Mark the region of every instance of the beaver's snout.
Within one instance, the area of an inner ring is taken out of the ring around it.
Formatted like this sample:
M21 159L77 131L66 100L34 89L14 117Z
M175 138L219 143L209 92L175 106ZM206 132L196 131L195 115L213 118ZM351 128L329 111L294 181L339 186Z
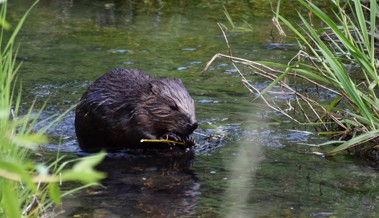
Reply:
M193 133L197 128L198 127L198 123L199 122L195 121L192 123L187 124L187 127L189 134Z

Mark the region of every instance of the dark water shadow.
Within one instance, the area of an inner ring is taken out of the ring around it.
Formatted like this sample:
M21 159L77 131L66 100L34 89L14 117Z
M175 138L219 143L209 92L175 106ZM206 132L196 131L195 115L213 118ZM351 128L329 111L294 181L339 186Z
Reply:
M74 216L87 217L173 217L183 214L191 214L197 204L196 198L200 193L200 183L191 168L194 162L194 153L190 152L186 153L181 156L169 156L160 154L142 153L121 153L108 154L107 158L96 169L107 173L107 178L101 182L102 187L95 187L87 189L86 192L82 192L74 198L69 197L65 200L69 205L64 202L62 207L65 211L60 217L70 217Z

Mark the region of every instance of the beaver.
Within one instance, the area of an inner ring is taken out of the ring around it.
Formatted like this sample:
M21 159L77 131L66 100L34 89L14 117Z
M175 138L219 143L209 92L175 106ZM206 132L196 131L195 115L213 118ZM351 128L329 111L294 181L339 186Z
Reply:
M155 149L168 148L174 144L151 142L141 142L141 139L166 139L185 142L179 147L186 148L192 147L194 143L190 135L198 127L198 123L195 117L195 108L194 101L180 79L153 78L139 70L128 70L120 68L116 68L100 77L91 85L88 88L81 98L79 103L76 108L75 117L75 129L79 146L83 150L89 152L94 152L104 149L109 151L117 149Z

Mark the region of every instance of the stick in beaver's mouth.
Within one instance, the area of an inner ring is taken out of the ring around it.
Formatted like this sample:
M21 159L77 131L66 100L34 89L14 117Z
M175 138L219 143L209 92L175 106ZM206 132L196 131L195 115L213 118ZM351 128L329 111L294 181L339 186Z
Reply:
M195 146L196 143L192 137L188 137L185 139L180 138L182 137L170 137L170 135L165 135L167 136L163 139L141 139L140 142L142 143L146 142L151 143L166 143L174 145L176 145L179 147L184 149L189 148Z
M157 143L161 142L165 143L169 143L181 145L185 145L185 142L180 141L176 141L167 139L141 139L140 141L141 143L146 142L150 142Z

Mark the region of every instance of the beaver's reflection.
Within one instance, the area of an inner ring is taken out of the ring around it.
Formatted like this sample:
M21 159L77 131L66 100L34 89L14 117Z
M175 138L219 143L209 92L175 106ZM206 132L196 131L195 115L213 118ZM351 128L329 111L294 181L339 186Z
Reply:
M189 215L196 204L195 196L198 194L200 185L193 173L191 169L194 159L194 154L190 152L180 156L168 156L160 154L142 153L134 154L126 153L110 154L100 165L98 169L107 173L108 177L102 181L104 187L91 188L89 195L91 204L84 207L93 207L93 216L100 217L112 215L119 215L122 217L138 216L149 217L165 217L176 216L182 214Z

